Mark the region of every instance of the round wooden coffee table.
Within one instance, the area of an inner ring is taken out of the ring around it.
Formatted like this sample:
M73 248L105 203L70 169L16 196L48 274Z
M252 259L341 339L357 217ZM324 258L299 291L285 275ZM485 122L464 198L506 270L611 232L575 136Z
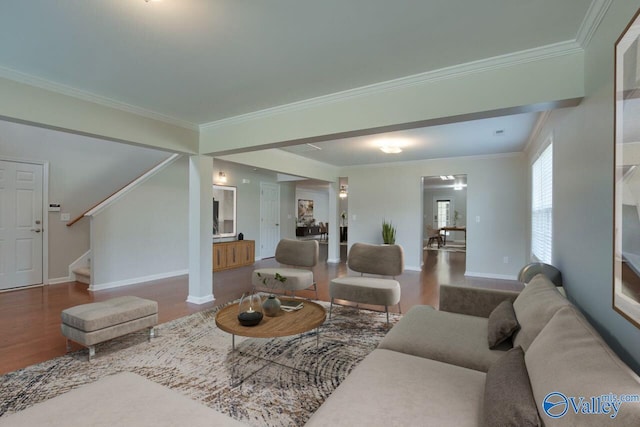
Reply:
M241 326L237 318L238 312L238 303L231 304L220 310L216 315L215 322L219 329L232 334L232 347L235 351L235 335L256 338L272 338L300 334L317 328L316 335L317 343L319 339L319 326L323 324L326 319L326 309L317 303L307 300L282 297L278 298L282 300L295 300L303 303L303 308L296 311L286 312L281 310L278 315L273 317L265 316L258 325L252 326Z

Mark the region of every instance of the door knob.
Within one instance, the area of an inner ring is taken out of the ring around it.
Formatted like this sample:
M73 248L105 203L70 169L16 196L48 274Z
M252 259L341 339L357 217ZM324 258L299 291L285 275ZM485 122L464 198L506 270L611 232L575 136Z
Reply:
M35 231L36 233L40 233L41 231L41 229L37 228L39 229L32 229L29 231Z

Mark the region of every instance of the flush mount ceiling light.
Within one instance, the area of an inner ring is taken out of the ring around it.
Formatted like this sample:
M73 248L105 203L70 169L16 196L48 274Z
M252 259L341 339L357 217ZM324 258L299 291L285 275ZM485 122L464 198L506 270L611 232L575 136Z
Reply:
M386 138L384 139L378 140L375 144L381 151L387 154L394 154L401 153L406 146L411 145L411 141L404 139L394 138L392 139Z
M454 176L450 175L448 175L446 176L442 175L440 176L441 180L445 181L449 180L453 180L455 179Z
M346 186L342 185L339 192L339 197L342 198L346 198L348 194L347 191Z
M396 146L383 146L379 148L381 149L380 150L387 154L396 154L402 152L402 150L400 147Z

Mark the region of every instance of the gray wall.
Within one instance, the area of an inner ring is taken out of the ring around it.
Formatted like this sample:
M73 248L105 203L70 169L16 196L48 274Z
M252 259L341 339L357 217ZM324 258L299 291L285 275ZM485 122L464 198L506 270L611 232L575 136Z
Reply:
M48 161L50 166L49 183L49 203L61 203L63 212L70 213L72 219L87 210L139 176L169 156L165 152L101 140L57 131L4 121L0 121L0 156L29 160ZM60 219L60 212L49 213L49 279L68 279L68 266L89 249L89 221L84 219L69 228Z
M135 188L104 210L93 217L91 223L93 285L95 290L132 283L186 274L188 270L188 156L184 156L162 170Z
M467 222L467 274L474 276L513 279L526 261L526 224L528 220L526 206L526 179L525 156L519 155L443 159L366 167L345 168L341 175L349 178L349 243L357 242L382 243L381 224L383 219L391 220L397 227L397 242L404 247L406 268L419 270L422 262L422 176L450 174L467 174L467 208L466 217L475 219ZM505 255L509 258L508 263L502 262ZM476 216L480 217L480 222L475 221Z
M613 254L612 250L613 228L613 143L614 43L640 5L640 0L614 0L587 49L585 59L586 98L581 105L573 109L553 112L539 136L537 143L541 143L550 133L554 136L554 216L553 263L561 270L568 295L583 311L610 344L636 372L640 372L640 330L612 309ZM528 154L530 163L534 154L534 148Z

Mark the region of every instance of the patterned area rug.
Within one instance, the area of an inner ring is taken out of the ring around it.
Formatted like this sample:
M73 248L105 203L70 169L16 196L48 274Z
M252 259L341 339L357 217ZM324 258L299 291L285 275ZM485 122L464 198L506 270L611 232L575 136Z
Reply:
M231 350L231 336L215 327L215 309L200 312L160 325L156 329L156 337L149 344L145 330L96 346L96 357L89 364L86 350L76 352L13 372L0 377L0 416L20 410L106 376L123 371L133 372L175 390L216 410L251 425L270 426L302 425L360 361L374 349L388 330L385 314L348 307L334 306L333 315L321 328L320 342L317 347L315 331L296 336L272 339L256 339L236 337L236 352ZM401 316L392 314L391 323L397 322Z

